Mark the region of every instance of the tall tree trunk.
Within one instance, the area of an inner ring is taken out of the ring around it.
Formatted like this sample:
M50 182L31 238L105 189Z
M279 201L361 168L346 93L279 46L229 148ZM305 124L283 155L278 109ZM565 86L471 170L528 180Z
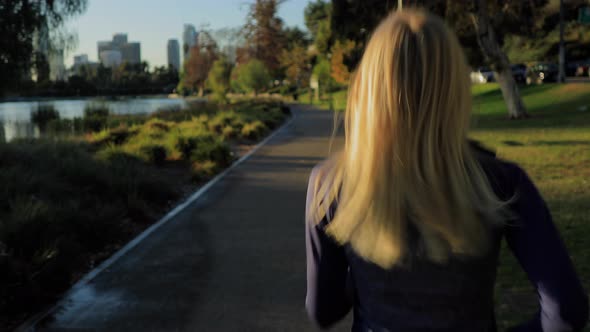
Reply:
M499 44L494 30L489 19L486 0L474 0L474 7L475 11L471 14L472 21L474 25L477 36L477 40L485 58L489 61L499 84L508 110L509 117L512 119L519 119L529 117L523 102L518 88L514 79L508 58L501 48Z

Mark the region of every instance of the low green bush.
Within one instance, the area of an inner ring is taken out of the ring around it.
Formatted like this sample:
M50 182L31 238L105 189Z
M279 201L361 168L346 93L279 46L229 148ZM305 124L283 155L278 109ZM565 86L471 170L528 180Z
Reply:
M229 145L222 141L218 140L199 140L192 151L189 159L193 162L203 162L209 160L215 162L220 167L224 168L231 164L232 160L232 154Z
M37 125L41 131L45 131L48 123L54 120L58 120L60 117L60 115L53 105L39 105L37 109L31 113L30 117L31 123Z
M104 146L110 144L117 145L121 145L128 141L131 137L135 136L139 131L135 128L129 128L123 125L113 129L103 129L102 131L92 134L90 141L97 146Z
M6 315L35 311L46 305L70 285L74 277L91 265L90 259L105 251L105 246L114 244L127 238L128 222L145 222L137 219L137 215L152 216L154 208L162 208L178 196L176 189L137 158L127 155L116 146L104 148L95 158L89 145L64 141L23 140L0 145L0 181L3 185L0 194L0 286L0 320L4 321Z
M191 167L192 175L193 180L198 181L203 181L209 179L221 170L220 166L216 162L209 160L203 161L197 161L193 162Z
M166 160L167 156L167 151L165 147L161 145L147 145L140 148L141 153L146 157L147 161L156 165L159 166L163 165Z
M226 140L231 140L237 138L239 130L241 130L228 125L229 126L224 127L222 131L222 137Z
M258 140L264 136L268 131L268 127L262 122L258 120L248 123L242 128L241 132L242 138L250 140Z
M85 107L83 120L84 122L84 128L86 131L95 132L99 131L105 128L107 126L110 110L106 105L95 104L97 105L90 104Z

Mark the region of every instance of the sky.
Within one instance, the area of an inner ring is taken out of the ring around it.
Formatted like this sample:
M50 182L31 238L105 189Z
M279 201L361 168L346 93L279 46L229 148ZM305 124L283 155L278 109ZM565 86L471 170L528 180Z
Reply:
M248 5L255 0L89 0L87 11L83 14L71 20L67 25L68 30L77 33L78 45L66 55L65 62L67 68L73 64L73 55L87 54L90 61L98 61L97 48L97 41L111 40L114 33L128 33L128 41L136 41L141 43L141 53L142 61L148 61L151 66L167 65L167 41L172 38L177 39L182 46L182 30L185 23L193 24L197 29L205 23L212 30L228 27L238 27L244 24L248 9ZM278 13L287 26L298 26L305 29L303 16L304 8L310 0L288 0L281 5Z

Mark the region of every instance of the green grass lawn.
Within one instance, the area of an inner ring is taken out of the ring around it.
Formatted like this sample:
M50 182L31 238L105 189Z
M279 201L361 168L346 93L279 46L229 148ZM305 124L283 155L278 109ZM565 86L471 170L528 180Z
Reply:
M474 127L472 137L495 149L500 157L517 162L527 171L538 187L547 202L580 276L587 290L590 289L590 248L588 240L590 235L590 84L571 84L563 85L551 84L522 88L523 99L533 118L524 120L507 120L506 109L500 92L496 84L474 86ZM531 315L536 311L536 296L526 277L508 250L504 247L501 257L502 262L498 271L497 296L499 325L504 327ZM587 111L580 110L585 106Z
M497 152L499 157L519 163L535 182L547 202L580 276L587 290L590 289L590 184L590 84L550 84L522 87L521 91L526 106L532 118L524 120L508 120L506 107L497 84L486 84L473 86L474 106L474 123L471 136ZM526 277L508 250L505 247L502 251L496 289L498 322L501 329L531 316L537 309L536 296ZM340 110L344 109L346 98L346 91L338 91L333 95L335 109ZM329 104L326 99L316 105L326 108ZM304 103L309 101L309 96L303 95L299 101Z

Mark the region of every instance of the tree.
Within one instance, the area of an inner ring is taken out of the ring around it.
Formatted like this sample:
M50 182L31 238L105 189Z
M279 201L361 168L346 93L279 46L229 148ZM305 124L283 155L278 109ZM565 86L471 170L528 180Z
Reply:
M203 38L209 42L205 44L197 44L191 48L189 57L187 61L185 61L184 68L184 74L182 78L182 86L186 89L199 92L199 96L203 96L206 81L210 70L217 57L217 46L212 38Z
M329 60L321 56L313 69L313 76L317 79L319 86L317 93L320 99L324 92L326 92L333 84L333 79L331 75L331 65Z
M307 33L297 27L285 27L282 33L285 39L286 48L289 50L299 46L303 47L307 47L311 42Z
M520 93L513 76L509 60L502 48L490 19L488 12L488 4L481 0L474 0L475 10L471 13L471 17L476 33L478 43L487 61L491 64L500 87L508 109L509 117L513 119L525 118L529 116L522 100Z
M87 0L39 0L35 1L25 0L1 0L0 5L0 51L0 93L10 86L14 85L27 77L33 65L41 59L35 56L34 38L34 34L44 29L53 33L48 36L48 47L51 48L52 44L60 42L61 46L73 40L67 33L60 34L60 29L68 19L85 12L87 5Z
M508 110L508 114L511 119L525 118L529 116L524 105L510 67L510 61L502 48L509 35L531 37L542 27L537 22L542 21L544 14L544 8L549 0L510 1L506 0L472 0L465 3L454 3L450 1L417 1L425 4L427 8L445 18L448 23L454 28L462 42L463 46L467 48L477 48L486 63L490 65L500 86ZM466 41L475 41L475 45L466 43Z
M510 63L503 49L504 42L510 35L525 36L533 36L542 26L539 22L544 15L544 7L549 0L512 1L506 0L477 0L461 1L439 0L408 0L403 2L408 5L425 7L430 11L444 18L457 34L472 65L484 62L490 65L495 72L507 106L510 118L523 118L528 116L517 87L511 73ZM358 50L363 48L369 34L379 22L389 11L397 6L397 1L363 0L333 0L332 30L336 33L337 38L345 38L357 42ZM361 60L359 55L356 60Z
M345 42L336 41L332 48L332 55L330 60L331 62L332 78L337 82L343 84L347 84L349 80L350 76L350 69L345 63L346 58L349 57L352 52L355 48L355 43L349 40L343 41Z
M316 48L320 54L325 54L329 51L332 41L332 27L337 27L331 22L332 14L332 3L321 0L316 0L315 2L311 2L305 7L304 14L305 24L310 32ZM342 27L338 26L338 30Z
M249 58L254 58L262 61L274 77L279 76L280 72L280 63L279 58L281 51L285 46L285 38L283 34L283 22L277 15L278 8L283 1L281 0L257 0L251 6L244 29L247 49L249 53Z
M310 64L309 62L310 58L305 47L301 45L296 45L291 50L283 49L280 60L282 65L285 69L287 79L298 88L305 87L309 79L309 70Z
M226 95L229 91L230 87L230 77L233 67L226 57L222 57L215 61L211 70L208 76L207 82L209 86L213 91L215 98L220 101L227 101Z
M263 62L254 58L247 63L236 67L235 74L235 85L241 90L248 92L253 92L255 96L269 86L271 79L270 73Z

